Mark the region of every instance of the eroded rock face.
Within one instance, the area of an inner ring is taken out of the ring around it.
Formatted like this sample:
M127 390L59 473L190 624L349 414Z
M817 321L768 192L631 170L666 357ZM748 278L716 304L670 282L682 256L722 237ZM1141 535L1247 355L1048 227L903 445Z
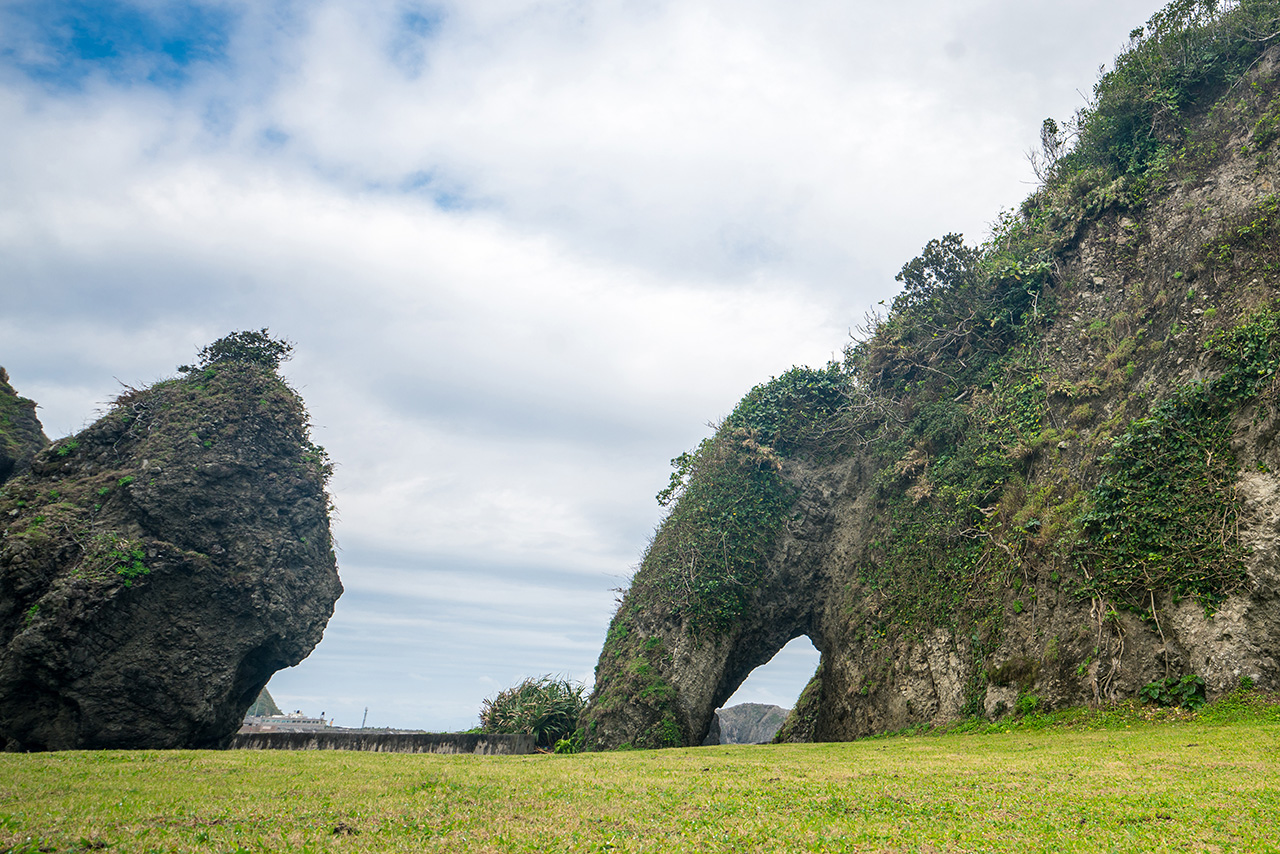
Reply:
M232 361L121 396L112 410L86 430L37 454L28 473L5 484L0 500L0 733L10 749L221 747L228 743L250 705L275 671L301 662L319 641L341 590L331 544L324 453L309 441L303 403L272 370Z
M822 654L821 664L780 735L786 741L841 741L928 723L939 724L975 715L996 719L1028 708L1051 709L1127 699L1152 680L1194 672L1204 679L1209 697L1234 689L1245 676L1261 689L1280 690L1280 485L1280 478L1267 472L1242 471L1237 487L1242 501L1241 538L1250 547L1247 581L1211 612L1199 600L1160 593L1154 602L1159 624L1075 591L1077 581L1058 564L1029 562L1018 569L1026 575L997 600L998 618L924 630L885 622L886 596L863 583L862 570L872 558L866 546L877 537L871 476L856 459L822 467L788 463L787 476L802 487L795 521L784 531L747 618L729 634L701 637L660 611L619 611L630 631L614 633L597 666L596 694L584 717L595 749L702 744L713 724L714 710L732 695L755 667L765 664L791 639L806 634ZM1238 454L1245 467L1280 450L1249 413L1241 413Z
M40 423L35 413L35 403L28 399L20 397L9 382L9 377L4 368L0 366L0 484L12 477L24 472L37 452L48 444Z

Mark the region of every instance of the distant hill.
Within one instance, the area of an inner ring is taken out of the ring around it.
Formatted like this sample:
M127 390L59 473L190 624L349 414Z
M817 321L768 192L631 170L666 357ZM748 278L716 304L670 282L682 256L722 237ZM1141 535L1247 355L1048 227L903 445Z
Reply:
M284 714L270 695L268 690L264 687L254 702L246 712L246 715L259 716L266 716L279 715Z
M747 703L722 709L717 712L720 728L720 744L755 744L769 742L780 728L790 711L775 705Z

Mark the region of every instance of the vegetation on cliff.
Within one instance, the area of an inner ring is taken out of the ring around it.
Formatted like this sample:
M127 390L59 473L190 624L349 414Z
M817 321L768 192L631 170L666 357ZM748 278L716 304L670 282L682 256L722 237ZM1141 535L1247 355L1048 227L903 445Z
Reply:
M35 402L19 396L10 384L8 375L4 368L0 366L0 483L25 470L36 453L49 443L35 414Z
M721 632L740 619L794 498L795 489L782 474L784 458L806 450L815 451L834 415L845 404L847 376L837 363L820 370L798 367L751 390L719 428L694 451L674 458L670 484L656 497L660 504L672 508L649 546L644 561L656 570L637 580L646 590L641 595L687 620L693 631Z
M892 670L886 637L923 638L940 628L965 637L965 713L980 715L993 668L985 663L1005 632L1004 624L1053 590L1091 602L1097 616L1132 611L1162 632L1159 601L1192 597L1212 610L1246 578L1236 480L1244 464L1268 471L1267 460L1232 447L1242 413L1261 421L1277 408L1280 227L1276 196L1262 192L1276 170L1280 86L1273 72L1280 21L1278 0L1176 0L1130 35L1130 44L1098 82L1090 100L1069 122L1046 121L1035 163L1043 184L1015 211L1001 215L985 243L972 246L953 233L933 241L897 275L902 288L886 316L872 316L841 362L822 369L796 368L754 390L698 449L675 459L672 483L658 498L670 506L614 618L599 663L589 727L628 707L635 744L689 743L699 734L673 730L680 707L672 656L652 660L650 646L734 644L748 621L788 523L801 524L797 501L813 472L835 459L854 459L872 474L864 541L853 547L843 617L855 641L883 653L883 673ZM1213 176L1232 176L1234 212L1206 201ZM1004 684L1034 685L1031 665ZM863 693L882 689L884 679L866 678Z

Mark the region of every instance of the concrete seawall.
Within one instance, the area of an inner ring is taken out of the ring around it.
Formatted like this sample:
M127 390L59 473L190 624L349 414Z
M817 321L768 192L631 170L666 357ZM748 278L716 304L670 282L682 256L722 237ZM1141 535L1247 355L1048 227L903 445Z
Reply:
M236 734L229 749L268 750L354 750L375 752L504 755L530 754L534 749L534 738L530 735L451 733L370 733L348 732L262 732Z

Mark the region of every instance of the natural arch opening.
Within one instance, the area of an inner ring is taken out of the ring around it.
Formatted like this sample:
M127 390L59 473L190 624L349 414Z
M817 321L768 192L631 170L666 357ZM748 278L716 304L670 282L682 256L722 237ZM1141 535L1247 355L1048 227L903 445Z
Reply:
M816 671L820 660L820 654L808 637L802 635L791 640L766 663L754 669L717 713L720 730L719 743L756 743L769 740L781 725L787 711L793 708L797 699ZM781 714L770 707L782 708Z

